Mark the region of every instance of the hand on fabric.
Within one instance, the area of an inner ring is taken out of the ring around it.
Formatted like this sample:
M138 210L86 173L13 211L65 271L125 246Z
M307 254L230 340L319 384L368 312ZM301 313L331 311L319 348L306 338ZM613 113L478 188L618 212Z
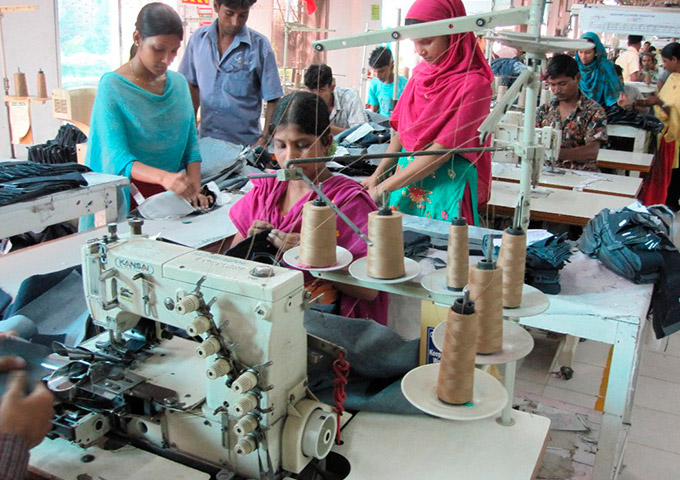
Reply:
M193 207L202 209L203 210L207 210L211 207L211 202L209 197L201 193L197 193L196 195L188 199Z
M16 357L0 357L0 371L13 370L8 381L6 392L0 402L0 433L7 434L13 434L23 439L30 448L39 444L51 429L51 420L54 414L53 407L53 397L49 390L40 381L28 396L25 394L27 377L26 372L18 370L25 367L26 363L23 359ZM0 340L17 335L14 331L0 333Z
M282 252L284 252L300 244L300 234L294 233L288 233L275 229L273 229L268 236L269 241L275 246Z
M165 172L161 179L161 185L167 190L175 192L178 195L190 201L198 195L198 192L193 184L188 177L188 176L183 173L177 173Z
M8 386L0 404L0 433L17 435L25 441L28 446L32 448L40 443L51 429L51 420L54 414L53 405L53 396L44 384L39 381L29 395L25 395L27 376L24 371L18 370L11 373L8 382Z
M370 191L370 190L375 188L378 184L378 176L374 175L371 175L371 176L365 179L361 182L361 185Z
M267 222L258 220L254 220L252 224L249 228L247 232L247 236L249 237L253 235L257 234L265 230L273 230L274 226Z

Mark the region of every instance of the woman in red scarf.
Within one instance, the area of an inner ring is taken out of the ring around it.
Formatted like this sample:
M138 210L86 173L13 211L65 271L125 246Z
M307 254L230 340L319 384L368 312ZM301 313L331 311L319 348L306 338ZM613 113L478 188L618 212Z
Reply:
M416 51L424 60L417 65L392 115L391 124L397 132L393 137L388 152L480 147L477 129L489 113L493 74L472 32L413 40ZM389 202L393 208L404 213L443 220L464 216L470 224L478 224L477 206L487 202L490 194L491 166L490 154L474 152L451 156L430 155L399 159L395 173L388 177L394 168L394 160L384 159L371 177L364 182L373 198L378 200L384 191L390 193ZM417 0L407 12L406 25L458 17L467 15L461 0Z

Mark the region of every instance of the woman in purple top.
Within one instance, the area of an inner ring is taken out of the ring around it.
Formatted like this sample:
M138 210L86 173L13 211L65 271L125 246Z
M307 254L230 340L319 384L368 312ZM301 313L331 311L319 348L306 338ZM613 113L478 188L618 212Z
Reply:
M283 182L272 178L252 179L253 188L231 208L229 215L238 231L231 245L235 245L247 237L270 228L269 241L283 252L299 244L303 204L318 196L307 184L300 180ZM328 110L324 102L316 95L306 92L297 92L284 97L278 104L272 120L274 149L277 160L282 167L291 159L327 156L332 143ZM378 207L365 190L355 181L342 175L333 175L323 162L301 166L305 175L321 186L322 192L351 219L363 232L367 232L368 214ZM305 275L305 281L307 290L324 291L324 299L335 297L339 300L339 315L357 318L370 318L382 324L387 322L387 297L385 293L351 285L327 282L322 286L309 275ZM366 256L367 247L364 241L339 218L337 224L338 233L337 244L351 252L355 259Z

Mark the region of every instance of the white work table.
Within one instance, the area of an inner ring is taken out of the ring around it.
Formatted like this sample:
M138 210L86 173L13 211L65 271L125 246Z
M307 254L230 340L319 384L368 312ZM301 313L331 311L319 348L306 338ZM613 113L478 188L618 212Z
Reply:
M128 178L120 176L96 173L84 173L83 177L89 182L87 186L56 193L46 195L30 200L0 207L0 239L29 231L39 231L50 225L79 218L81 216L91 214L104 210L106 214L106 222L117 222L117 188L129 184Z
M531 190L531 219L564 224L584 226L592 218L604 208L615 209L622 208L632 203L633 199L626 197L593 193L540 186ZM512 216L517 203L519 191L519 184L501 181L493 181L491 191L491 197L487 205L487 215L499 214L507 216Z
M650 171L654 155L640 152L630 152L617 150L605 149L601 148L598 153L597 163L599 168L608 168L631 171L646 172Z
M544 168L541 172L538 185L548 187L626 197L636 198L641 187L642 179L640 178L594 172L580 171L558 168L551 170ZM521 178L521 166L516 164L493 162L492 167L492 175L494 180L504 181L514 183L519 183Z
M467 480L526 480L534 478L542 454L550 423L547 418L514 410L513 417L516 423L511 427L505 427L497 423L495 418L466 422L445 420L425 416L399 415L381 413L359 412L342 430L343 445L334 447L333 451L340 454L348 460L351 468L346 480L408 480L413 479L446 480L454 479Z

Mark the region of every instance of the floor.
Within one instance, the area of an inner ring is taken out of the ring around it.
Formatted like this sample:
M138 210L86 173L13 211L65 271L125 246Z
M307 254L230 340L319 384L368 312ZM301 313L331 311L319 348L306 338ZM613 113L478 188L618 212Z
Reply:
M624 456L623 465L619 480L677 480L680 475L680 334L675 334L659 342L648 334L642 356L632 415L632 424ZM593 409L597 401L610 347L602 342L586 341L579 344L573 364L574 376L568 381L550 374L551 364L558 340L538 338L533 352L524 361L518 370L516 385L518 390L575 405ZM680 215L675 216L676 245L680 245Z

